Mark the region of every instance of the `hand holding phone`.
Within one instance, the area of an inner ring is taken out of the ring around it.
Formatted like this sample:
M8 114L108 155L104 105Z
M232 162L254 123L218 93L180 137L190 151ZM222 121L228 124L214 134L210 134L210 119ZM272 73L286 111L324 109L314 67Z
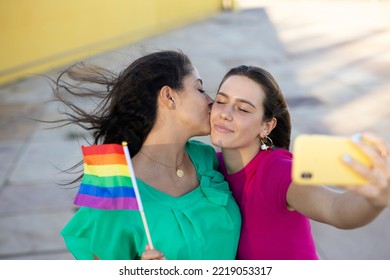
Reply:
M343 156L348 155L365 166L371 166L370 159L359 148L355 146L350 138L338 136L318 135L313 135L303 134L296 137L293 146L293 156L292 175L294 183L304 185L333 185L337 186L358 185L365 185L369 182L362 176L343 163Z

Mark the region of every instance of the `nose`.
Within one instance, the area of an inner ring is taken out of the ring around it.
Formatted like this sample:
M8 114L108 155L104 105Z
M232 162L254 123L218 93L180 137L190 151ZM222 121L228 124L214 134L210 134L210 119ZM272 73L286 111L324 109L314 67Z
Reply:
M232 119L232 110L231 106L226 106L222 109L220 114L223 119L230 120Z

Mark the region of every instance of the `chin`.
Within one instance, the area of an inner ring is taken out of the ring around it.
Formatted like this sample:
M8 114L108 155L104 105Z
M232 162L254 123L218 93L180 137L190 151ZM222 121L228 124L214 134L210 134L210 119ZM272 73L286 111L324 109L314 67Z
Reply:
M211 133L210 138L210 140L212 144L220 148L224 148L224 143L223 139L221 139L217 137L213 137Z

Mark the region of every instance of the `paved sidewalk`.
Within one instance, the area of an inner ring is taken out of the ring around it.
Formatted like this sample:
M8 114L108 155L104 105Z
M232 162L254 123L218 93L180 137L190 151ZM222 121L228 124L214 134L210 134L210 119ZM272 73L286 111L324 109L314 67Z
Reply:
M281 1L241 0L237 11L221 13L210 18L89 59L90 61L112 69L122 69L134 58L146 52L163 49L181 49L190 56L205 82L205 89L210 93L214 93L221 78L228 68L242 64L254 64L268 69L279 81L290 106L293 122L293 136L302 133L324 133L346 135L365 130L377 132L390 142L390 17L390 1ZM59 232L73 214L72 201L77 189L66 189L55 184L71 178L60 173L60 169L68 168L80 159L83 132L75 128L47 129L47 125L36 123L31 118L53 119L58 117L56 104L45 103L51 98L51 89L46 79L36 76L0 87L0 259L73 259L66 249ZM322 259L390 259L390 209L386 209L376 221L361 229L344 231L313 222L313 231ZM56 71L47 74L54 77Z

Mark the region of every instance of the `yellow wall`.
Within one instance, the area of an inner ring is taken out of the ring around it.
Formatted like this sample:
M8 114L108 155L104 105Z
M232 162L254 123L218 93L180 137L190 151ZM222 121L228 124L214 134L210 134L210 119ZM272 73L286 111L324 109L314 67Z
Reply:
M0 2L0 85L34 73L39 73L124 45L147 37L209 16L219 11L222 6L222 0L62 0L12 0Z

